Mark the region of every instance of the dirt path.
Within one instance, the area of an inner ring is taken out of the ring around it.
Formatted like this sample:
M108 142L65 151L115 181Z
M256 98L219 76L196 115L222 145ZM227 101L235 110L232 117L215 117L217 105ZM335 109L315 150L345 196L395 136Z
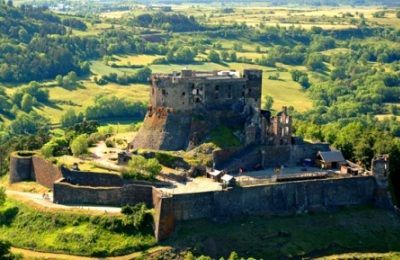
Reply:
M23 255L23 259L44 259L71 260L100 259L121 260L136 259L145 256L151 259L151 256L155 256L159 254L164 251L167 251L171 249L170 247L164 247L158 246L143 252L138 252L123 256L114 257L100 258L87 257L81 256L77 256L65 254L52 253L40 252L35 251L26 249L12 247L11 250L12 253Z
M43 194L34 193L17 191L9 190L7 190L6 193L7 195L12 196L22 197L39 205L47 208L56 209L64 209L62 210L75 209L86 210L109 213L119 213L121 210L121 208L117 207L93 206L68 205L66 205L56 204L52 202L52 194L48 192L48 197L46 198L43 197Z

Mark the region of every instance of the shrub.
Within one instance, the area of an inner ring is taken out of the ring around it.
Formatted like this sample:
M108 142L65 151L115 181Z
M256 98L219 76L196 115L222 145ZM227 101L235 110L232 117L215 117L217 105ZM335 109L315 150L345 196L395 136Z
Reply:
M159 174L162 168L162 167L156 158L146 160L143 156L138 155L132 157L122 174L123 178L127 179L146 180L154 180L157 174Z
M10 252L11 245L10 243L6 241L0 240L0 259L12 259Z
M59 156L68 154L69 152L68 148L69 148L68 142L66 139L62 137L63 138L54 138L43 146L41 150L42 155L46 157L47 158L54 156Z
M18 213L19 212L19 208L17 207L10 207L5 209L1 211L0 212L0 224L3 225L10 225Z
M61 120L61 126L65 128L74 126L74 125L83 121L84 117L82 113L76 114L75 110L71 109L68 109L66 113L62 115Z
M218 54L219 53L213 50L211 50L208 55L208 59L210 62L219 63L221 60L220 55Z
M148 210L145 204L143 203L139 203L134 206L133 207L128 205L123 207L120 212L125 215L124 222L125 226L129 227L131 225L136 229L140 229L146 225L144 224L148 224L152 222L150 217L151 215Z
M105 142L105 143L108 148L112 148L115 147L115 142L113 140L109 139L108 138Z
M0 206L2 206L5 202L6 198L5 187L0 187Z
M89 145L88 144L88 136L85 134L81 135L80 135L73 140L70 147L72 152L74 156L79 156L83 154L87 153Z

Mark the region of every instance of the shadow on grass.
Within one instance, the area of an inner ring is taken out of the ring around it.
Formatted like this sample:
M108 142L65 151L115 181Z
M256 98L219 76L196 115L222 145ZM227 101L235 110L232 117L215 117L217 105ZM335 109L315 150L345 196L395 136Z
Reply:
M400 251L400 242L397 237L400 232L400 218L391 212L373 208L351 208L337 211L293 216L257 217L244 217L231 220L219 221L202 220L185 222L179 224L173 236L162 244L171 246L180 251L188 249L198 255L207 255L217 259L221 257L227 257L232 251L236 251L240 256L245 258L249 257L275 259L283 259L292 258L296 259L311 258L347 253L380 253Z

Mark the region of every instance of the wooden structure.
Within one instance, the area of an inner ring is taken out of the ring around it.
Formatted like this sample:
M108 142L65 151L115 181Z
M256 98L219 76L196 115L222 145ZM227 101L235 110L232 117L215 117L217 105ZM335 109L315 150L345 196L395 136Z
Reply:
M343 156L341 152L342 151L333 151L321 152L322 151L318 152L316 160L316 164L322 168L323 169L340 169L341 165L346 164L346 161Z

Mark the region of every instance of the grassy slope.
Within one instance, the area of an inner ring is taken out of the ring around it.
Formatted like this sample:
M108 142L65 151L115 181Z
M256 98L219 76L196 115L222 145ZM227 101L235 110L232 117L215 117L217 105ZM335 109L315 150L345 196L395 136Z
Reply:
M94 98L97 95L113 95L122 98L127 98L133 102L135 101L148 102L148 86L141 84L134 84L127 86L122 86L111 83L104 86L99 86L89 80L83 80L81 86L71 90L60 87L53 87L49 88L51 100L57 103L53 106L45 106L38 108L40 114L44 115L50 118L53 123L58 123L60 119L61 115L63 115L67 109L72 108L79 112L83 112L87 106L93 104ZM59 101L71 101L71 104L67 104L59 103Z
M213 223L205 220L188 222L180 225L175 235L164 243L182 249L189 247L198 254L205 254L215 257L228 256L230 251L237 251L241 257L250 257L276 259L305 256L314 257L345 253L400 252L400 241L397 236L400 232L400 217L390 212L376 209L363 208L359 209L348 209L331 214L325 213L298 216L265 218L257 217L238 219L228 223Z
M19 210L18 214L12 219L11 223L0 226L0 239L8 239L14 246L32 249L40 251L46 251L68 253L80 255L91 255L100 253L113 255L120 254L125 254L151 247L156 244L151 229L142 233L138 232L131 234L111 230L113 220L121 217L109 214L98 215L89 215L86 213L57 211L45 209L35 209L13 200L8 200L4 206L0 208L0 212L6 208L18 206Z

